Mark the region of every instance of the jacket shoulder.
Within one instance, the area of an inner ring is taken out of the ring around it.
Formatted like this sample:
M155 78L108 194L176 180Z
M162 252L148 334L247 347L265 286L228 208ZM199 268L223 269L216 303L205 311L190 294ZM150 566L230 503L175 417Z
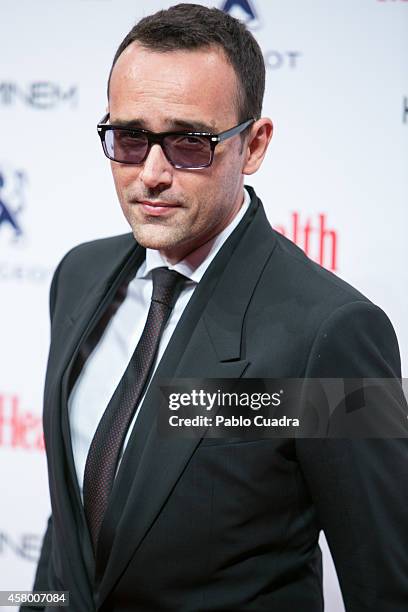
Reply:
M298 370L303 375L319 377L336 377L341 370L343 376L358 377L363 369L365 376L378 377L400 376L400 360L398 342L392 325L386 314L365 295L333 273L308 258L300 248L280 234L275 233L276 245L257 289L255 309L257 324L265 328L269 325L287 331L287 340L299 357Z
M126 257L137 244L132 234L128 233L121 235L98 239L80 244L69 250L59 263L53 275L50 291L50 312L52 318L58 293L59 299L71 301L88 291L101 280L108 277L111 270Z
M127 252L136 243L132 233L128 233L111 237L102 238L86 242L75 246L67 252L61 261L58 267L64 268L64 274L72 267L76 268L83 264L96 268L105 262L110 262L114 258L119 258Z
M349 302L360 301L370 303L369 298L347 282L309 258L299 247L276 231L276 247L270 263L269 271L273 273L274 279L278 278L283 290L290 292L294 296L302 296L302 300L309 301L311 306L315 302L319 302L321 306L326 305L330 311L334 307L343 305Z

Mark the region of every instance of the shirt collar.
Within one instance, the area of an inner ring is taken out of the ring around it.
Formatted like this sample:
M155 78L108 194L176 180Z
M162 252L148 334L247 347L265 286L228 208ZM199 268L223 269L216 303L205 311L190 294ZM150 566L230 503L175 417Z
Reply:
M157 250L146 248L146 258L136 275L137 278L144 278L148 276L154 268L163 266L176 271L183 275L193 282L198 283L201 279L212 261L222 246L242 219L249 207L251 200L248 191L244 188L244 196L243 203L238 212L226 228L209 241L190 253L183 259L175 264L171 264L164 255Z

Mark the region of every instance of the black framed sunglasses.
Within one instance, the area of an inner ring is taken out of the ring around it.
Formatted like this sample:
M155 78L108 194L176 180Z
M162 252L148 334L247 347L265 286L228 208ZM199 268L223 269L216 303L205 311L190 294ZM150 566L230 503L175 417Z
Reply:
M179 169L200 169L210 166L214 157L214 151L217 144L242 132L253 123L255 119L250 119L219 134L191 131L172 131L156 133L144 129L111 125L106 123L110 117L107 113L96 126L100 137L104 153L109 159L120 163L139 165L145 161L153 144L159 144L170 164Z

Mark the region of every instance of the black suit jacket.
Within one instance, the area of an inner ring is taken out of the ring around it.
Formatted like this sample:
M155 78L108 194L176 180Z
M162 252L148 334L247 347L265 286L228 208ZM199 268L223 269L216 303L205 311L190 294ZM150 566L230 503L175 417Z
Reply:
M273 231L253 190L251 207L210 266L184 312L154 376L123 459L101 534L101 549L94 560L78 489L71 448L66 400L85 349L122 285L137 269L145 253L129 234L77 246L64 257L55 274L51 290L52 335L44 397L44 423L52 512L37 573L36 587L70 591L70 611L81 612L225 611L316 612L323 610L319 532L323 528L334 558L347 611L404 612L408 609L407 440L271 439L180 439L159 437L155 424L160 397L158 381L171 377L226 378L323 377L400 377L400 362L396 336L385 314L351 286L309 260L294 244Z

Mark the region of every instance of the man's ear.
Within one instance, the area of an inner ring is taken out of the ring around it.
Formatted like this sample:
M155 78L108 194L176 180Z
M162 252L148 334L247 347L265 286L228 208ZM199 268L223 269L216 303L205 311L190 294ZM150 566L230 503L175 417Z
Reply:
M259 168L263 160L273 133L273 126L272 121L268 118L261 118L254 123L251 127L245 149L246 160L242 172L247 175L255 173Z

